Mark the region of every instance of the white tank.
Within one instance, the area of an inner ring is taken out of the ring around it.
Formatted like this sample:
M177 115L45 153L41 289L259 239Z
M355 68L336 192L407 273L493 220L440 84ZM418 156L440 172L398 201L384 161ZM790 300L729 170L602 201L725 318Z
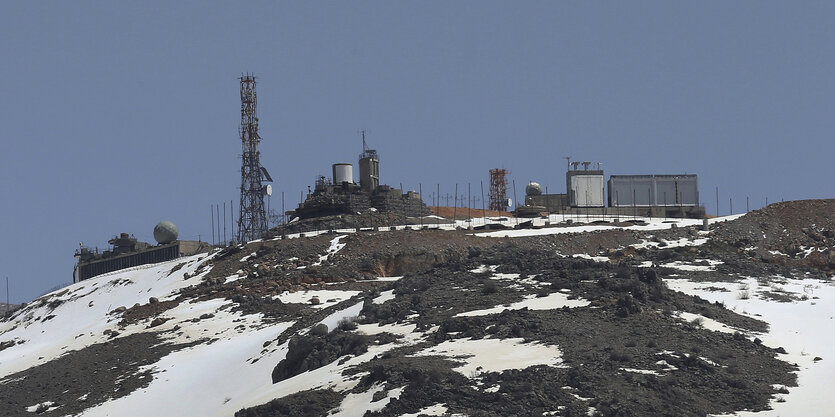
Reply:
M338 163L333 165L333 183L336 185L342 184L344 182L353 183L353 169L352 164L346 163Z

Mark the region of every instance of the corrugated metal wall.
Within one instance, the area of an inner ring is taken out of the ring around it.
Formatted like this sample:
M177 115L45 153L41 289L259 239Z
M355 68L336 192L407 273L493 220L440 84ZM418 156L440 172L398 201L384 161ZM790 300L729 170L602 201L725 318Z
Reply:
M161 262L177 258L179 255L179 243L175 243L164 246L150 249L146 251L118 256L113 258L93 262L78 266L78 275L77 279L84 280L98 275L131 267L147 264Z
M604 177L601 170L599 174L586 171L570 171L566 174L568 179L569 201L570 205L574 207L601 207L605 206L604 190Z
M698 206L699 202L697 176L692 174L680 175L611 175L608 185L608 199L610 207L628 206Z

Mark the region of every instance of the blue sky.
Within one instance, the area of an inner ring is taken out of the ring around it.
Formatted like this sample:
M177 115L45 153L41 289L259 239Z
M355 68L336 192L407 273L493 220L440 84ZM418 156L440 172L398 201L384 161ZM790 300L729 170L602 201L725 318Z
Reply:
M111 236L126 231L152 243L152 227L163 218L177 223L182 239L211 239L210 205L238 199L240 164L238 77L245 71L257 74L263 163L277 180L271 206L278 209L282 190L289 210L318 174L329 175L332 162L354 162L361 149L359 129L368 129L368 141L381 155L381 182L425 192L440 182L442 195L487 180L489 168L508 168L521 196L526 181L536 180L554 192L564 192L565 156L602 163L606 174L696 173L707 212L716 213L715 186L720 188L720 213L744 210L747 195L752 209L780 199L835 198L834 167L835 95L835 2L732 2L374 1L340 2L148 2L6 2L0 14L0 189L4 238L0 242L0 277L10 277L12 302L29 301L54 286L70 281L77 244L104 247Z

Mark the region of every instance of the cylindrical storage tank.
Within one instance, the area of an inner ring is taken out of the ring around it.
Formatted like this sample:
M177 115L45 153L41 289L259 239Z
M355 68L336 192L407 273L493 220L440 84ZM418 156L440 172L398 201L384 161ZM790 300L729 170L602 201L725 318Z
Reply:
M334 185L338 185L344 182L353 183L353 169L352 164L346 163L337 163L333 165L333 181Z

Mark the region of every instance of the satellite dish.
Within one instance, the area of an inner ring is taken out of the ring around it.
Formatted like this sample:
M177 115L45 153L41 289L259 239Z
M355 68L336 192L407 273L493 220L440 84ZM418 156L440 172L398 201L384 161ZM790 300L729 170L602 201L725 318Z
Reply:
M267 196L271 196L272 194L272 186L269 184L268 183L265 187L265 193Z
M505 203L506 203L506 207L511 207L513 204L513 200L510 198L508 198Z

